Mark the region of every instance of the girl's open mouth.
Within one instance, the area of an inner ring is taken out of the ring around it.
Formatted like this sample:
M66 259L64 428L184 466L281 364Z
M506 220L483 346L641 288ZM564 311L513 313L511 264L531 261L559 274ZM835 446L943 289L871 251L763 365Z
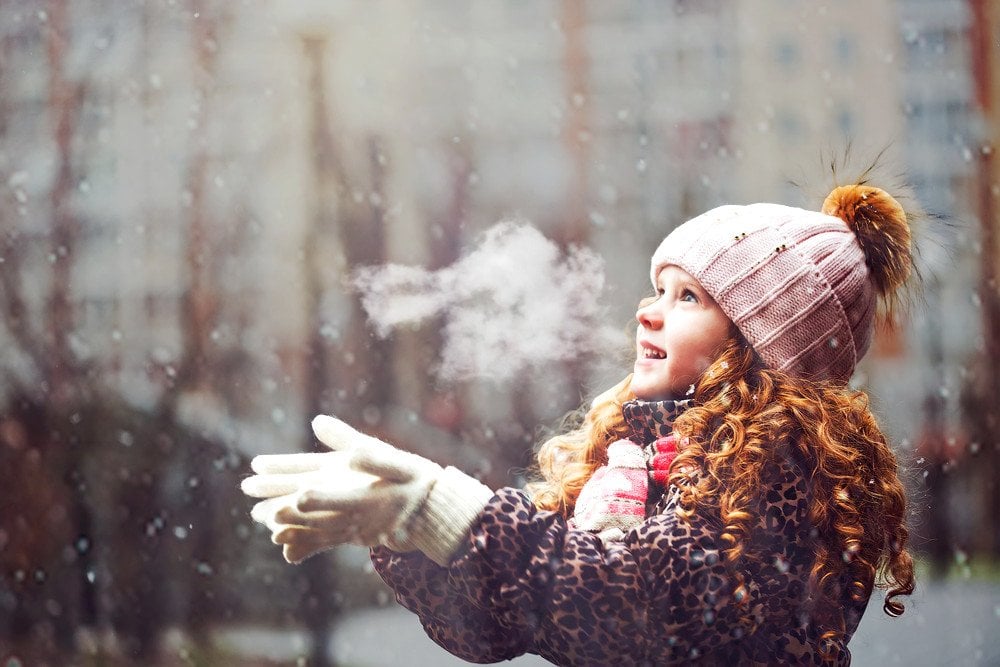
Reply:
M638 360L656 360L665 359L667 355L665 351L650 343L642 339L639 343L640 349L638 355Z

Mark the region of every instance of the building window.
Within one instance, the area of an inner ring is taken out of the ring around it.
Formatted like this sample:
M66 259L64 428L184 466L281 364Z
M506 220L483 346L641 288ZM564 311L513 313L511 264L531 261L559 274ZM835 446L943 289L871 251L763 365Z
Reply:
M835 52L837 60L841 65L849 65L853 63L856 55L856 44L853 36L841 33L835 41Z
M798 44L787 38L783 38L778 40L775 46L775 59L781 65L787 67L791 67L797 64L800 59L800 50Z
M837 123L839 131L845 136L855 136L857 129L856 115L851 110L843 109L837 114Z
M788 112L782 112L777 115L775 124L782 139L789 140L794 140L798 138L801 132L801 124L799 119L795 114Z

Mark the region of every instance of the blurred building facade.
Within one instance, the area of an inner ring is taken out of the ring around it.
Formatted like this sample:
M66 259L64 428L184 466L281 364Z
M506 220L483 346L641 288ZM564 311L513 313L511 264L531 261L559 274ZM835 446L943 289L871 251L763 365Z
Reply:
M823 161L839 161L850 139L859 158L836 174L848 180L890 141L889 173L913 185L912 205L948 218L923 241L927 294L915 307L915 324L883 333L855 382L872 390L879 413L904 455L920 456L929 413L940 415L938 439L962 439L962 384L983 342L979 290L978 164L995 137L995 107L978 104L969 35L976 2L902 0L892 3L672 2L441 2L272 2L239 9L224 2L151 2L122 6L98 0L0 4L0 165L4 316L0 401L35 400L71 417L82 403L112 397L138 414L156 415L234 457L311 447L306 425L315 411L332 412L439 460L456 463L496 484L517 483L541 423L549 425L624 374L612 359L551 367L513 387L474 382L452 387L434 381L432 370L440 339L431 326L377 340L346 280L357 265L399 262L438 268L454 262L482 231L504 216L523 215L553 240L591 246L607 260L612 316L625 327L646 287L648 255L670 228L715 205L766 200L817 208L835 179ZM954 541L975 548L975 532L988 517L983 509L955 527ZM164 456L152 477L191 479ZM937 466L964 459L944 453Z

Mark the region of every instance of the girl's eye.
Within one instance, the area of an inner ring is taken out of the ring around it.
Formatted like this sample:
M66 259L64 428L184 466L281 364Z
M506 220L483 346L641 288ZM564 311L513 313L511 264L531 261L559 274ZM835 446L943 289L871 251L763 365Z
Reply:
M698 302L697 296L689 289L685 289L682 293L681 300L689 300L694 302ZM687 298L690 297L690 299Z

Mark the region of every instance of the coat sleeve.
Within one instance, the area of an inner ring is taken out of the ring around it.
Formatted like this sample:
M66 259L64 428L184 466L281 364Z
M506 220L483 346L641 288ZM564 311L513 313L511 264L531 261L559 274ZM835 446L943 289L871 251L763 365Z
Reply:
M489 502L470 532L466 544L447 567L440 567L418 553L396 554L384 549L373 550L374 567L396 593L397 601L418 614L429 635L449 651L472 662L495 662L531 651L560 664L607 664L654 659L656 663L689 661L753 631L759 620L757 593L753 585L737 594L737 575L723 561L713 528L696 518L689 526L671 512L651 517L627 534L623 542L605 542L590 532L570 529L559 514L536 510L526 495L514 489L501 489Z

